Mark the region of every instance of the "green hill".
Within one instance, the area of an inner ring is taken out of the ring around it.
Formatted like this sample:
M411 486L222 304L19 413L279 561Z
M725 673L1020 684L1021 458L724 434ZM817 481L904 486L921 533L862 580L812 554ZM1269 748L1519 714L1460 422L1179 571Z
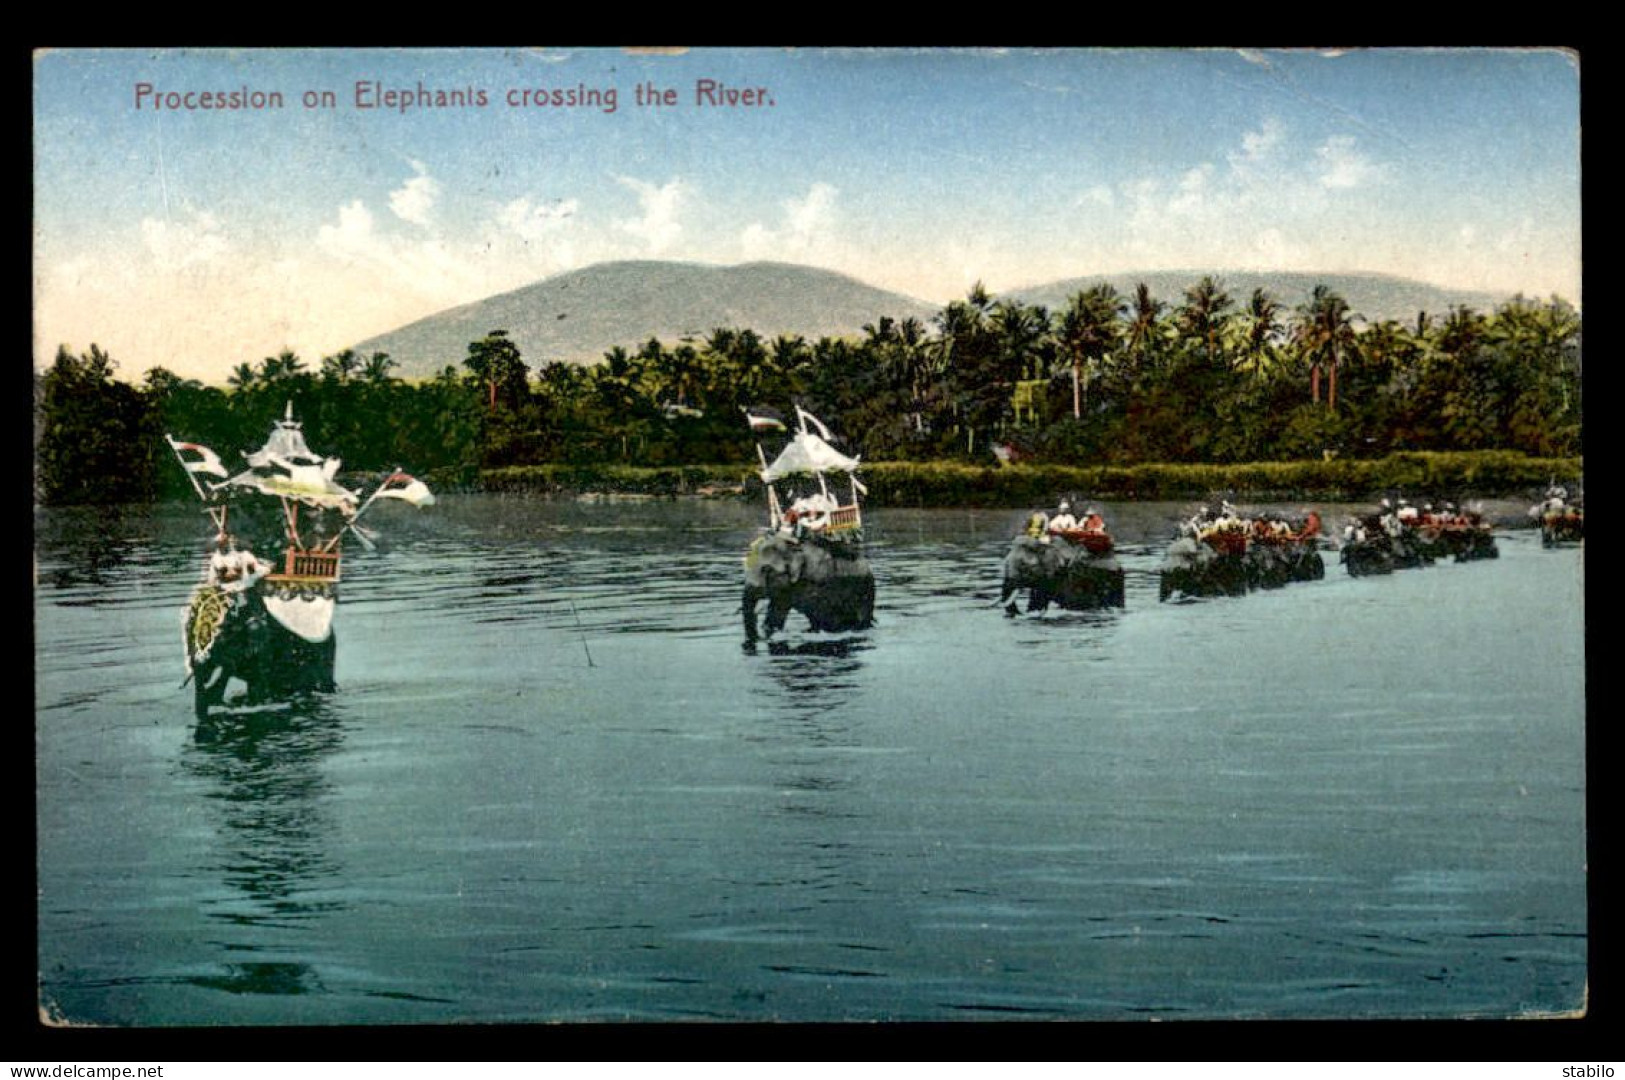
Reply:
M852 336L885 315L899 320L912 316L928 323L941 307L908 296L872 287L844 274L805 266L768 262L726 266L656 261L621 261L593 265L427 317L352 346L363 355L383 350L396 360L401 377L425 377L463 361L470 343L497 329L506 329L532 369L550 361L595 362L616 345L633 350L654 336L669 346L685 339L701 341L716 327L751 328L766 340L784 334L807 338ZM1236 309L1244 308L1254 288L1266 288L1289 314L1321 283L1337 291L1370 324L1391 318L1411 325L1421 310L1439 316L1460 303L1487 313L1507 298L1483 292L1452 290L1390 275L1269 272L1221 272L1194 270L1080 277L1012 290L997 295L1060 311L1072 295L1105 280L1127 298L1141 281L1170 308L1179 306L1186 290L1208 273L1220 281Z
M398 373L407 377L431 375L448 364L461 365L469 344L496 329L506 329L532 369L554 360L592 362L617 345L633 350L654 336L671 345L687 337L699 341L718 327L752 328L766 340L785 333L808 338L854 335L883 316L930 318L937 308L922 301L872 287L845 275L809 267L766 262L727 266L651 261L602 263L548 278L529 286L439 313L353 346L363 355L382 350L398 361Z

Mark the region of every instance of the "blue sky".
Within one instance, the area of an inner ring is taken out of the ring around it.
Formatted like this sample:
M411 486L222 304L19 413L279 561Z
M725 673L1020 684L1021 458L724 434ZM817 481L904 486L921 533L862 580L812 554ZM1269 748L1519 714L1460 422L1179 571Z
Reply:
M291 347L308 361L413 319L601 260L649 258L732 264L761 258L810 263L940 304L981 280L995 291L1085 274L1180 269L1391 272L1449 286L1580 299L1579 60L1558 51L942 50L525 50L68 50L35 57L35 362L98 342L133 379L154 365L218 382L231 367ZM358 108L357 82L404 90L484 91L485 107ZM280 110L154 108L154 96L244 89L284 95ZM614 89L616 105L526 106L509 92ZM765 91L762 105L703 105L695 98L698 80ZM677 105L637 106L633 89L648 83L677 92ZM332 91L336 105L305 108L305 92Z

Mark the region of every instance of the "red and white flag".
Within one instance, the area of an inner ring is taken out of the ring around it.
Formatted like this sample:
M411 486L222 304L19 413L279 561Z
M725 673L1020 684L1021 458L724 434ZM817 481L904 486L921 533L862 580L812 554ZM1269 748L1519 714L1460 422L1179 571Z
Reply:
M218 455L206 446L188 442L180 442L166 435L167 440L183 466L191 473L205 473L225 478L229 475ZM187 455L197 455L192 458Z

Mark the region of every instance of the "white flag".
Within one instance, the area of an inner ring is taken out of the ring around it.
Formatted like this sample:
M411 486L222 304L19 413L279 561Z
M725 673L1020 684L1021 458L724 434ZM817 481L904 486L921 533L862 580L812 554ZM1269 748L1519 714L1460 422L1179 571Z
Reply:
M402 500L419 507L435 504L435 498L428 486L421 481L405 473L398 471L389 476L373 498L393 498Z

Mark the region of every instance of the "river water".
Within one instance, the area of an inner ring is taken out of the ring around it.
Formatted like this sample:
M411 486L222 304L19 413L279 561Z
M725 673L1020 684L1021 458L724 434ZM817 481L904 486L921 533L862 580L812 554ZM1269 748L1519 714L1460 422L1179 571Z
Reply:
M35 624L40 1003L62 1022L123 1026L584 1021L1458 1017L1545 1015L1584 1008L1587 974L1583 550L1543 550L1532 530L1504 530L1497 560L1350 579L1330 554L1326 579L1236 598L1159 604L1155 572L1182 505L1107 506L1129 577L1125 610L1008 618L994 606L1002 556L1020 512L871 510L878 624L866 634L833 640L793 631L778 647L745 650L737 606L742 559L758 510L739 502L627 502L454 495L421 512L393 504L372 514L388 545L348 554L338 621L338 692L308 704L198 722L181 682L180 612L199 573L206 523L192 508L37 515Z

